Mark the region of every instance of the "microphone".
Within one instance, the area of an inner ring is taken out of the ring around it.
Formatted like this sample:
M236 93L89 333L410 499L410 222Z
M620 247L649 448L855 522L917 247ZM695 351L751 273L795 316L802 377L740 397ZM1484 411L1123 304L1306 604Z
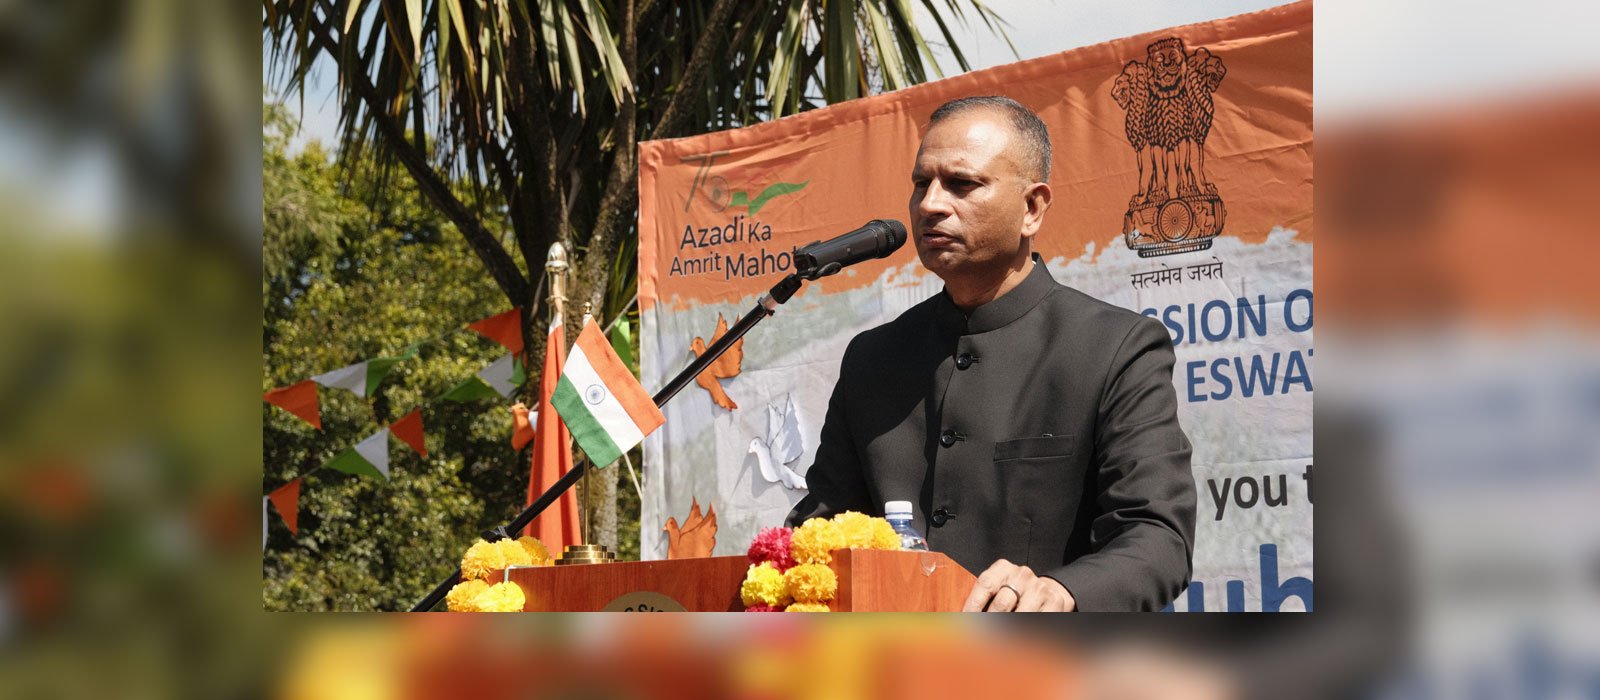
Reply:
M793 250L793 257L797 276L809 281L837 273L845 267L867 260L887 257L904 245L907 237L905 225L896 220L872 220L862 227L826 241L817 241Z

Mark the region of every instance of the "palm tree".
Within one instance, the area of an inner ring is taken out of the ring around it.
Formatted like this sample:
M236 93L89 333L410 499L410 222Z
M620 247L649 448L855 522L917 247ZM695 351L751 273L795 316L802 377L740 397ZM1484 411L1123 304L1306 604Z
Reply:
M942 76L930 44L917 29L911 0L687 0L264 0L264 39L271 46L267 77L288 95L302 90L307 73L325 56L337 70L342 152L350 157L368 149L385 166L399 165L459 231L510 303L525 308L526 367L539 367L543 348L541 287L546 250L560 240L572 252L571 300L590 303L604 319L624 309L635 294L637 143L642 139L679 137L744 125ZM951 33L950 22L973 12L992 31L1001 32L998 16L978 0L920 1L962 70L970 68ZM604 470L596 531L602 544L615 545L614 470Z

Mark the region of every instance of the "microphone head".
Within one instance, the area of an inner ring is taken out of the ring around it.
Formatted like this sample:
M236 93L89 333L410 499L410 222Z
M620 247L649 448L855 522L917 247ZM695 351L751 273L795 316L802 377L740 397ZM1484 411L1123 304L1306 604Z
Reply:
M897 220L884 220L880 219L872 221L885 233L885 245L880 250L879 258L887 257L903 246L907 239L907 232L903 223Z

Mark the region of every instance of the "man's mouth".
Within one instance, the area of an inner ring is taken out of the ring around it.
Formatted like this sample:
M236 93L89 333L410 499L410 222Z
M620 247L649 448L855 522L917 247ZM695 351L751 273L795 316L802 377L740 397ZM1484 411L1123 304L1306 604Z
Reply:
M957 242L956 238L946 233L934 230L931 230L922 232L921 237L922 241L926 246L935 248L946 247Z

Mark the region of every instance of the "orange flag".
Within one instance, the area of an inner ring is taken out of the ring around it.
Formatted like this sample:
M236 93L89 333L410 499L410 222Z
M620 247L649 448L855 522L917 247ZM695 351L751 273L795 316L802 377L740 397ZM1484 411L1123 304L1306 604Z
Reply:
M321 429L320 414L316 384L313 380L307 379L293 385L272 390L265 393L264 397L267 402L280 407L305 421L317 429Z
M565 424L556 413L551 403L565 360L565 338L561 321L558 317L550 328L546 355L540 382L540 406L537 412L533 453L527 503L531 503L572 468L571 437ZM555 555L567 545L581 543L578 511L575 490L570 489L546 509L526 528L525 533L540 540Z
M512 406L514 432L511 440L513 448L520 450L535 438L534 428L530 421L528 408L523 404L519 402Z
M293 535L297 535L298 501L302 478L296 478L271 492L268 497Z
M511 310L471 323L468 327L504 346L514 355L521 353L524 346L521 325L521 308L512 308Z
M391 434L400 439L410 446L423 457L427 458L427 452L424 442L424 433L420 409L414 409L390 425Z

